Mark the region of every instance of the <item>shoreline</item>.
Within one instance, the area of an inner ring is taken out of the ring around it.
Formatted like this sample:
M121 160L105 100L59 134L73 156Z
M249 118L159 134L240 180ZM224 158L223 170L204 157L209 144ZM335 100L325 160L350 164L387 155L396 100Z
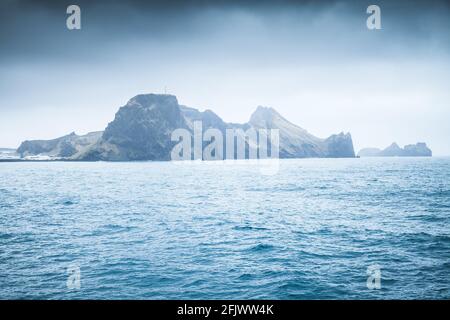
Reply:
M61 159L47 159L43 160L31 159L0 159L0 163L26 162L87 162L85 163L98 162L117 163L124 162L172 162L172 160L83 160ZM278 160L284 160L307 159L358 159L367 158L371 159L376 158L384 158L382 159L391 158L397 159L406 158L412 159L421 158L446 158L450 156L412 156L382 157L362 157L356 156L354 157L316 157L294 158L278 158ZM232 159L235 160L257 160L255 159ZM201 160L201 162L205 161L205 162L209 160ZM194 160L185 160L189 162ZM185 162L183 161L175 161L178 162ZM222 159L218 161L223 161Z

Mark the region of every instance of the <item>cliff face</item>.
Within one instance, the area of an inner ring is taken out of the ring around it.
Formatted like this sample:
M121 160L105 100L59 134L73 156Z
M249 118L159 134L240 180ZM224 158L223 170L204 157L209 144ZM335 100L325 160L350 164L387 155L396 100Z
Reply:
M139 160L169 160L170 152L173 146L170 138L172 131L178 128L189 128L181 112L176 97L169 95L158 95L150 94L148 95L139 95L133 98L117 112L113 121L109 123L100 140L83 153L76 156L77 160L109 160L116 161Z
M355 157L355 155L352 138L350 133L345 133L341 132L340 134L331 136L325 140L328 149L327 156L328 157L338 158L342 158Z
M351 135L342 133L323 139L318 138L288 121L272 108L260 107L252 114L248 123L242 124L225 123L220 117L210 110L201 112L196 109L180 105L175 96L169 95L146 94L135 96L117 112L113 121L109 123L105 131L84 136L78 136L73 133L57 139L44 141L26 141L17 149L22 156L42 154L54 157L93 161L97 160L114 161L145 160L170 160L170 153L176 143L171 141L171 134L175 129L183 128L193 132L193 125L195 121L202 121L203 132L209 128L219 129L223 134L229 129L279 129L280 143L280 158L329 157L355 157Z
M399 147L395 142L386 148L382 150L374 148L366 148L359 151L358 156L363 157L410 157L419 156L432 157L432 151L427 147L426 143L419 142L414 145L407 145L403 148Z

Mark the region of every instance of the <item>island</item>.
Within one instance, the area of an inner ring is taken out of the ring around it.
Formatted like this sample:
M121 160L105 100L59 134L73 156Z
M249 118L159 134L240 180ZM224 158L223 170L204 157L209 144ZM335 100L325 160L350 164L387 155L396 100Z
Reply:
M358 157L432 157L432 150L428 148L427 144L423 142L419 142L414 144L405 145L403 149L395 142L383 150L376 148L367 148L361 149L358 153Z
M324 139L316 137L304 129L290 122L278 113L274 108L259 106L251 116L248 122L243 124L229 123L225 122L211 110L200 111L197 109L178 104L177 96L165 94L141 94L130 99L127 104L119 108L113 121L108 124L104 131L93 132L85 135L78 135L73 132L67 135L51 140L31 140L22 142L17 151L20 159L41 160L101 161L170 160L170 153L175 144L171 139L171 133L176 129L181 128L193 131L194 121L201 121L204 130L211 128L217 129L224 133L228 129L279 129L279 158L351 158L355 157L352 138L350 133L338 133Z

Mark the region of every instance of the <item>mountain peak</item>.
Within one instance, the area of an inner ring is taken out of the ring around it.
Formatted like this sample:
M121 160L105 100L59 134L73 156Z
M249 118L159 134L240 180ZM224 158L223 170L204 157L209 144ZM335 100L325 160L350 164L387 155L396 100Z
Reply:
M149 107L155 105L178 105L178 101L176 97L176 96L168 94L155 94L152 93L148 94L140 94L135 96L129 100L127 104L128 106L139 105L145 107Z
M394 142L387 148L393 148L400 149L399 145L395 142Z
M274 108L270 107L262 106L261 105L257 107L253 114L253 115L256 114L273 115L279 115L279 114Z
M250 119L249 123L252 124L257 125L255 124L265 125L269 124L273 122L275 118L279 118L284 119L276 110L270 107L260 106L258 106L251 116Z

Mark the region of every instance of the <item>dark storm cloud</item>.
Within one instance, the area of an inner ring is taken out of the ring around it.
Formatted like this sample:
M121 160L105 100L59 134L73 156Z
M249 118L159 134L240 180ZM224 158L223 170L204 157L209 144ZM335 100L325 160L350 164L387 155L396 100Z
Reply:
M383 28L390 32L389 39L384 43L397 46L396 42L404 42L407 46L409 41L422 40L439 42L442 50L448 50L449 22L449 6L447 1L270 1L266 0L250 1L213 0L209 1L137 1L97 1L16 1L11 0L0 3L0 58L3 64L18 60L38 60L45 59L70 60L101 59L113 46L132 39L163 43L177 41L187 41L209 35L214 36L214 31L229 27L226 13L242 11L263 18L263 22L274 30L280 21L291 24L293 29L307 19L314 24L314 15L329 9L335 10L344 21L361 16L361 25L329 24L325 20L322 30L312 28L317 33L318 41L331 41L326 37L321 40L321 34L327 30L338 35L345 44L346 35L352 38L351 30L363 26L367 5L375 3L382 7ZM67 15L65 11L69 4L78 4L82 11L82 30L73 32L66 29L65 22ZM275 16L281 12L283 16Z

